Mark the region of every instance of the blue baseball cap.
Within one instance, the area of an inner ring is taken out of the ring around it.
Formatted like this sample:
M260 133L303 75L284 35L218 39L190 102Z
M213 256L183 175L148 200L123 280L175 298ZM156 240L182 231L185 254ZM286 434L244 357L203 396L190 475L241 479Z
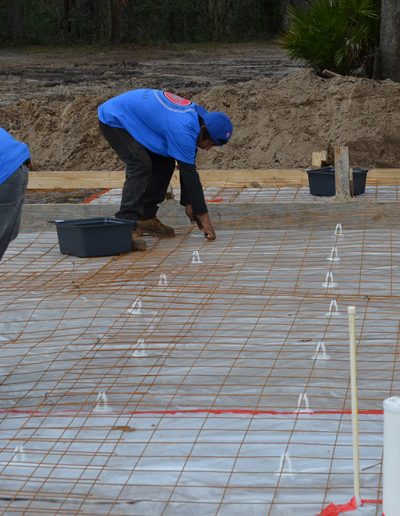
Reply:
M206 128L212 139L215 145L221 146L227 143L231 136L233 131L233 126L229 117L225 113L221 112L209 112L200 106L196 106L197 113L203 120L205 124Z

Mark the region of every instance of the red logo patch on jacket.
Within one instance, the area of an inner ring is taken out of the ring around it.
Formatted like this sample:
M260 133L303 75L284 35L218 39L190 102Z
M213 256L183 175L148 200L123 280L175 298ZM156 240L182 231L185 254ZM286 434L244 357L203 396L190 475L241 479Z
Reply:
M169 92L163 92L165 97L171 102L174 104L182 106L189 106L192 102L189 100Z

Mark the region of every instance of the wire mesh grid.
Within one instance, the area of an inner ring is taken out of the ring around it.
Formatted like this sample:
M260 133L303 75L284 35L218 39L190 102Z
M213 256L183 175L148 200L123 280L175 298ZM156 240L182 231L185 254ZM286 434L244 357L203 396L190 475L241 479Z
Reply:
M20 234L0 264L1 421L0 426L0 506L3 514L122 514L315 515L329 502L343 503L352 497L352 468L349 363L346 306L357 306L357 315L362 495L372 501L380 499L382 440L382 400L399 390L399 352L400 270L396 260L400 251L400 232L394 229L352 231L333 226L325 230L218 230L218 239L210 245L199 233L182 231L173 240L148 239L149 252L101 258L83 259L60 255L55 233ZM379 501L364 506L353 514L381 514Z
M231 182L227 181L227 185L218 187L206 187L204 191L207 202L213 203L232 204L239 204L252 202L260 204L278 202L306 202L316 204L326 203L326 197L319 197L314 195L310 195L310 190L308 186L295 186L291 185L285 186L279 184L275 186L264 187L260 186L247 186L242 183ZM378 184L380 185L366 185L365 192L362 196L356 196L353 201L363 204L369 202L395 202L399 200L399 185L390 185ZM111 202L119 203L121 195L122 189L111 189L102 195L96 196L86 202L93 204L108 204ZM180 195L180 188L174 188L173 191L175 198L179 199Z

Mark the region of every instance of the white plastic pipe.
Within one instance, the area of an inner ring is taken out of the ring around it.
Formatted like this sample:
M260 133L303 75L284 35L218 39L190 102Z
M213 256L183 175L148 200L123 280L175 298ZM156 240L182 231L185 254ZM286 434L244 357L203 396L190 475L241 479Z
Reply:
M359 440L358 417L358 406L357 383L356 351L356 342L355 319L356 308L353 306L349 306L348 309L350 346L350 363L351 385L352 424L353 457L353 468L354 494L357 507L361 505L360 486L359 455Z
M391 397L383 401L384 411L384 443L383 466L383 512L385 516L398 516L400 513L400 397Z

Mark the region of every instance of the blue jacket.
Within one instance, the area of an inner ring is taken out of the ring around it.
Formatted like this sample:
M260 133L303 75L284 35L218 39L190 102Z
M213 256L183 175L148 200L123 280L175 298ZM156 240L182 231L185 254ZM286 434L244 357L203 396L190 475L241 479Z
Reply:
M30 159L30 153L27 145L18 141L14 138L6 131L0 127L0 184L4 183L23 163Z
M200 132L200 128L196 103L168 92L151 89L139 89L127 92L112 98L99 106L98 111L99 118L101 122L110 126L124 129L140 143L151 151L159 155L171 157L188 164L195 164L197 148L197 142Z

